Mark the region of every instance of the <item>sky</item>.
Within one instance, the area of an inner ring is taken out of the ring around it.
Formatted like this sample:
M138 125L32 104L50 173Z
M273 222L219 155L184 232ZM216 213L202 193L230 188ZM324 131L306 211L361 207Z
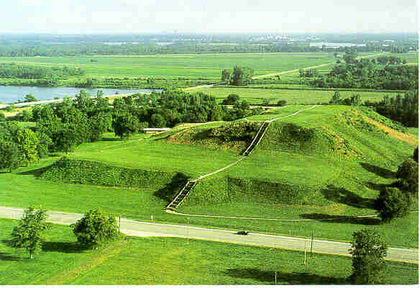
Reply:
M305 32L416 32L418 27L417 16L418 12L417 0L0 0L0 32L23 33L116 33L197 32L276 32L280 33Z

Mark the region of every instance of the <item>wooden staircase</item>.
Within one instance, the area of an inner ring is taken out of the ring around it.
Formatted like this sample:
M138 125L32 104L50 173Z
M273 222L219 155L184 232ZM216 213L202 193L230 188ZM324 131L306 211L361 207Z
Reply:
M187 182L180 191L171 202L167 205L165 209L168 210L175 210L187 196L189 193L195 186L198 182L197 180L191 180Z
M247 156L250 154L259 143L267 130L270 123L269 121L265 121L261 126L257 132L251 143L242 154L242 155Z

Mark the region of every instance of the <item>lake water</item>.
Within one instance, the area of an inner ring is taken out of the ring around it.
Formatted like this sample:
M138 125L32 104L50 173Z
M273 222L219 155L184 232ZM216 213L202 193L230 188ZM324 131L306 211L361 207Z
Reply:
M17 86L0 86L0 103L14 103L20 100L24 100L25 95L29 94L33 94L38 100L49 100L57 98L55 97L61 98L69 96L69 97L73 97L81 91L79 90L85 90L92 95L96 95L98 90L102 90L104 93L104 95L114 95L118 91L119 94L134 93L143 93L152 92L152 89L138 89L134 90L120 89L86 89L67 87L39 87Z

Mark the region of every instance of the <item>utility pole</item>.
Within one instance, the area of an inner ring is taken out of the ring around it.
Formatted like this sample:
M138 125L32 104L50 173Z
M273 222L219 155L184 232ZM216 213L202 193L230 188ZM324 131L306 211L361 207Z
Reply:
M190 244L189 243L189 217L187 217L187 240L186 245Z
M118 233L120 233L120 228L121 218L119 214L118 219Z
M310 257L312 258L313 252L313 245L314 233L312 230L311 239L310 253Z

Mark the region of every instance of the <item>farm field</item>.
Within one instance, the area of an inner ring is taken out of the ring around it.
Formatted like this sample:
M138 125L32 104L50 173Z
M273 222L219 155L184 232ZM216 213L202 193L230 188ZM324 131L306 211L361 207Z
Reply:
M97 284L116 284L121 285L138 284L207 284L232 285L236 284L251 285L274 284L274 272L277 271L277 284L346 284L346 278L351 274L351 258L314 254L308 261L307 267L303 263L303 253L275 249L252 247L195 240L189 240L187 244L185 239L167 238L130 238L122 239L96 250L83 251L74 244L76 240L69 227L54 225L46 234L46 240L40 253L35 255L34 260L29 260L26 253L10 248L7 243L8 235L17 221L0 219L0 284L19 285L27 284L38 285L53 284L58 285ZM418 280L417 265L388 262L386 284L415 284Z
M323 90L297 89L290 88L280 89L276 89L278 87L273 87L274 89L256 88L231 88L214 87L210 88L202 88L193 91L196 92L202 92L208 94L217 98L220 102L230 94L238 94L242 100L246 99L249 103L256 104L262 104L263 102L268 100L270 104L276 104L279 100L286 100L288 105L305 104L309 104L328 103L334 93L333 89L329 91ZM394 96L399 93L393 92L373 91L369 92L363 91L341 91L337 89L335 91L339 91L342 98L348 98L355 94L359 94L362 102L369 100L372 101L377 101L382 99L384 95ZM282 86L286 87L287 85L283 84Z
M36 65L59 66L68 65L81 67L86 72L84 76L101 78L108 77L144 77L167 78L189 78L193 79L202 78L219 80L222 69L231 69L235 65L247 66L255 70L255 75L260 75L285 71L323 64L333 62L335 57L330 53L280 53L252 54L241 53L237 54L184 54L162 55L118 56L47 57L0 57L0 63L16 63Z

